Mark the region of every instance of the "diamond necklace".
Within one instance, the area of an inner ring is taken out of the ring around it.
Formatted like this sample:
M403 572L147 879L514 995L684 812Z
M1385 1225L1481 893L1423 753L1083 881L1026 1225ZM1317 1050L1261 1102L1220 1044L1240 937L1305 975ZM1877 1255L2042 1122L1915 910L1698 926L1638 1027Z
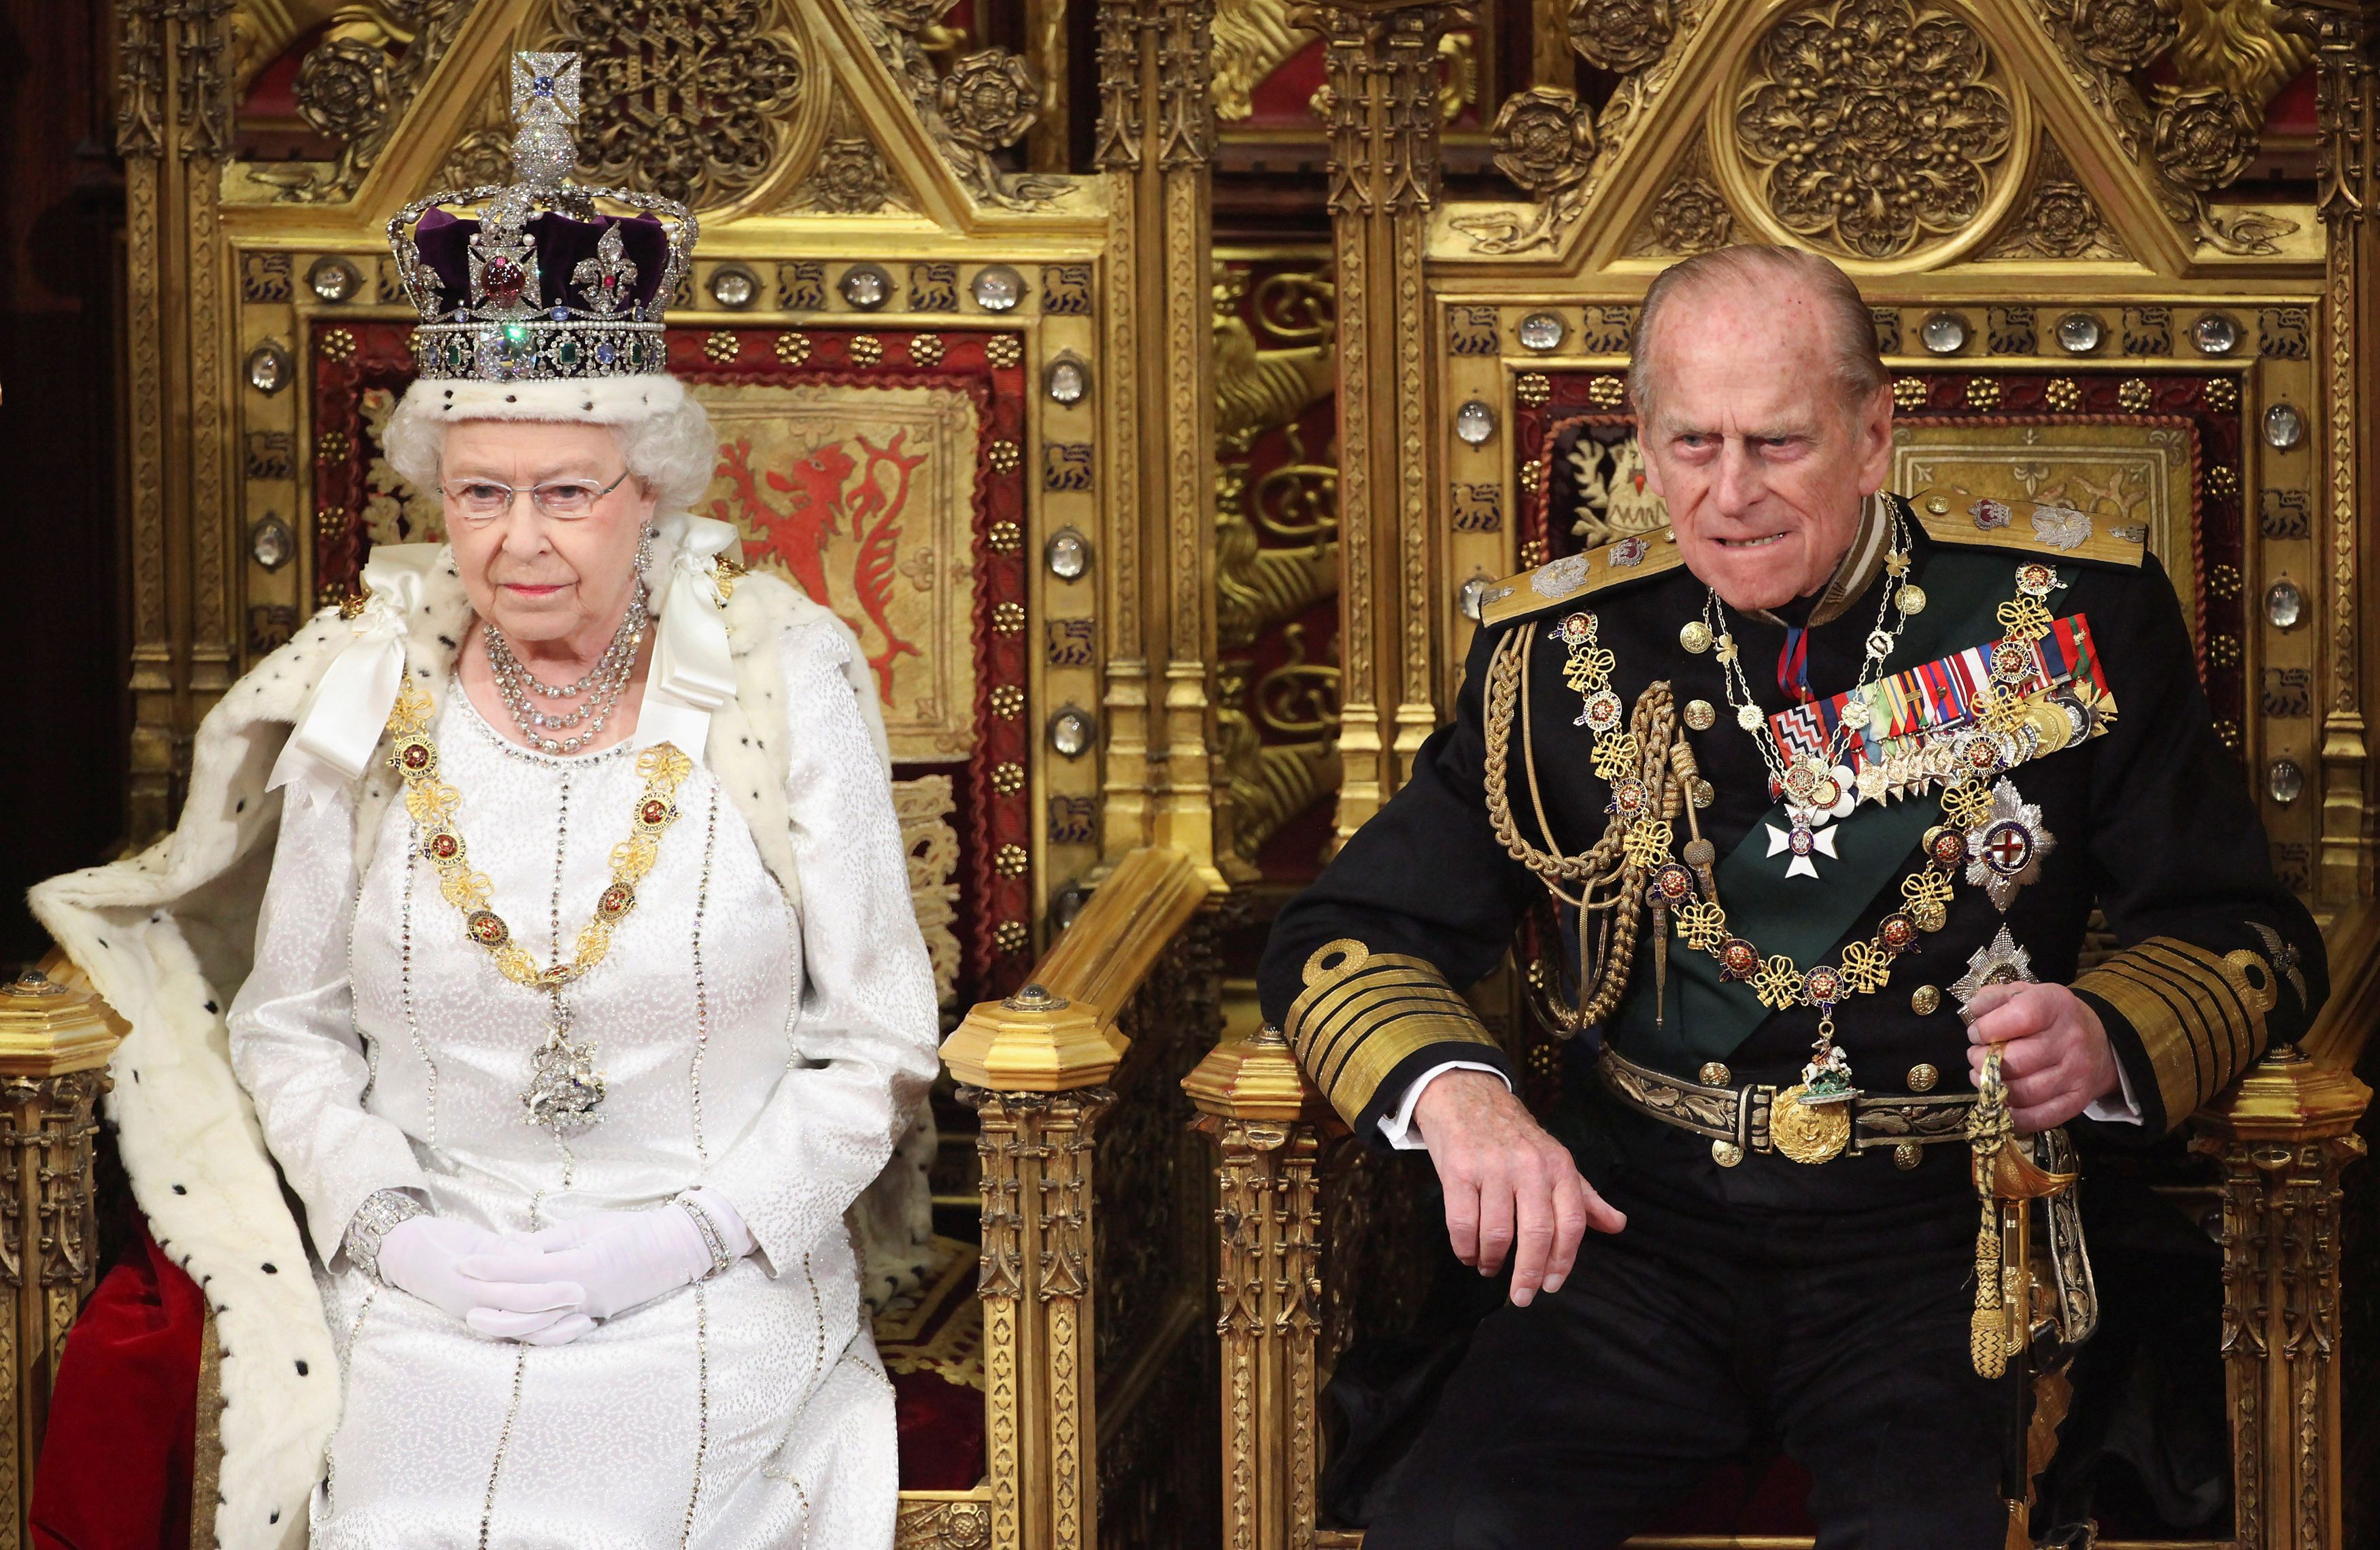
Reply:
M499 696L526 742L548 754L573 753L594 741L613 712L631 674L650 617L642 585L635 591L612 640L598 665L576 683L565 687L549 686L535 678L515 655L501 629L491 621L482 625L492 676ZM531 693L552 700L587 696L583 702L568 712L536 709L529 700ZM570 731L587 722L587 731L558 738L551 734Z
M1707 589L1703 618L1722 670L1724 691L1739 726L1755 742L1794 824L1796 854L1807 854L1803 842L1818 813L1835 808L1844 796L1834 775L1851 736L1868 720L1873 709L1872 690L1912 616L1925 606L1921 590L1900 580L1911 564L1908 533L1898 507L1892 510L1889 549L1884 563L1890 580L1880 601L1876 627L1867 636L1861 675L1820 756L1805 753L1788 759L1767 714L1759 707L1742 666L1737 643L1727 628L1727 606L1714 589Z

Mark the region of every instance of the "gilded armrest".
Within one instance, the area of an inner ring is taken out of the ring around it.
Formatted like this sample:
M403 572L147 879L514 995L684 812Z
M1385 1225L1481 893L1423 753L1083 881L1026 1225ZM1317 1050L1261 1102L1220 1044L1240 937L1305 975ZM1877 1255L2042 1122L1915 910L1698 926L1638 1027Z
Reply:
M1115 1026L1126 1004L1208 897L1209 890L1189 856L1172 849L1143 848L1128 853L1099 885L1075 920L1037 965L1031 984L1003 1002L978 1004L942 1045L942 1058L962 1084L1002 1091L1051 1092L1098 1086L1112 1074L1128 1043Z
M1210 892L1189 856L1176 850L1146 848L1123 858L1016 995L975 1007L944 1043L941 1056L979 1119L982 1253L978 1288L983 1303L990 1550L1092 1544L1099 1538L1095 1296L1093 1158L1100 1122L1119 1102L1111 1086L1134 1045L1127 1024L1148 1042L1152 1020L1184 1017L1181 1007L1147 1006ZM1128 1237L1134 1223L1108 1234Z
M2269 1051L2190 1121L2192 1150L2217 1159L2222 1170L2223 1351L2233 1446L2234 1537L2240 1550L2305 1550L2341 1543L2341 1373L2337 1360L2341 1289L2340 1172L2366 1150L2356 1131L2373 1092L2351 1070L2380 1013L2380 912L2367 908L2334 924L2327 944L2335 973L2332 995L2303 1041Z

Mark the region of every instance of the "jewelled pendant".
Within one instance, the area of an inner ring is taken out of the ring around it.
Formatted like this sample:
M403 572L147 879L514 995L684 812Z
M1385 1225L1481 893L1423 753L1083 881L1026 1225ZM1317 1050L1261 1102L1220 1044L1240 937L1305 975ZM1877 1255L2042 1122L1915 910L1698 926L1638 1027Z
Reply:
M1856 1092L1848 1058L1840 1047L1828 1041L1804 1067L1799 1103L1804 1105L1819 1105L1847 1104Z
M530 1082L521 1096L528 1121L560 1137L600 1122L600 1108L605 1098L605 1080L595 1065L592 1043L572 1043L568 1038L569 1014L557 1001L545 1042L533 1053Z

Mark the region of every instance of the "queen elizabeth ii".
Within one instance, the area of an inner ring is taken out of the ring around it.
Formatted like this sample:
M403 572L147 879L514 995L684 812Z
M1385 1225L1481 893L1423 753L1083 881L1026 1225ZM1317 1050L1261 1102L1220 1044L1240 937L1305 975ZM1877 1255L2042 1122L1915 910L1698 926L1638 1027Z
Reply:
M160 1241L207 1289L223 1351L221 1544L346 1546L889 1545L897 1488L892 1398L871 1345L846 1214L879 1178L934 1070L935 989L911 909L874 691L848 630L789 586L724 563L733 530L689 515L714 460L706 415L663 371L660 311L691 249L693 218L658 200L613 195L649 214L604 216L539 134L567 119L568 62L549 55L516 70L524 181L456 220L426 200L392 223L401 271L423 316L416 381L385 432L399 473L441 501L449 542L377 550L357 604L321 616L228 694L200 732L189 801L177 833L140 857L42 885L35 908L129 1023L113 1108L137 1194Z

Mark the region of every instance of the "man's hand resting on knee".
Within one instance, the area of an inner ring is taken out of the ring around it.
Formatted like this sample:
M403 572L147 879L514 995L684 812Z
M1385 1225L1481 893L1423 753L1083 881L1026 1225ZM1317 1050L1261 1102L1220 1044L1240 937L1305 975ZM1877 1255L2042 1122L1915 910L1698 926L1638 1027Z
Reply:
M1525 1307L1540 1289L1557 1292L1571 1270L1587 1225L1608 1234L1623 1228L1626 1217L1600 1198L1580 1175L1569 1150L1542 1129L1500 1077L1481 1070L1448 1070L1431 1080L1415 1103L1413 1117L1436 1167L1444 1194L1449 1237L1457 1258L1490 1275L1500 1271L1509 1251L1514 1255L1511 1301Z

